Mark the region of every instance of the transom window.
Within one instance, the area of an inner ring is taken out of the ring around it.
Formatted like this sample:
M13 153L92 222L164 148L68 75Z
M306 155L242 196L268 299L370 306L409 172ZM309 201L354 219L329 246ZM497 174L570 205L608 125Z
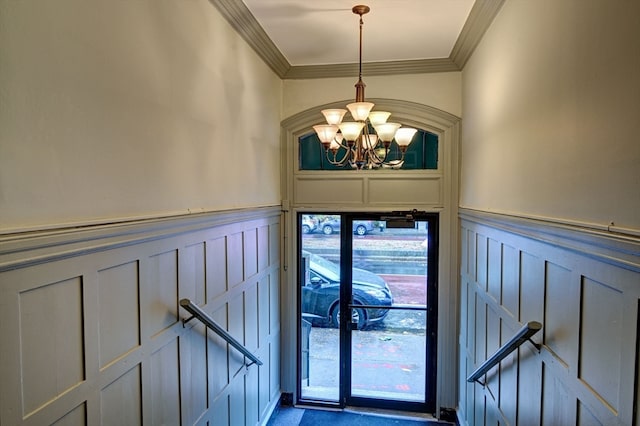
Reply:
M438 165L438 136L432 133L419 129L406 151L403 164L400 169L412 170L423 169L437 169ZM337 166L330 163L327 158L321 143L318 137L315 133L311 133L299 138L299 170L350 170L351 166L347 164L343 166ZM390 158L394 158L399 157L399 150L397 145L394 140L390 147ZM338 152L337 158L342 158L344 155L344 148L341 148Z

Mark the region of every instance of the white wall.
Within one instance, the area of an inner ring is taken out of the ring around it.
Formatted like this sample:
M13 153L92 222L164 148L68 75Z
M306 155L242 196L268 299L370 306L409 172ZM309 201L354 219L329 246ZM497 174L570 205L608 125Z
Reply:
M414 102L436 108L459 117L461 116L461 73L456 72L413 75L377 76L362 76L366 85L365 92L366 98L383 98ZM283 84L284 89L283 100L283 117L286 118L313 107L342 100L355 101L355 85L357 81L357 77L343 78L314 79L306 80L285 80ZM320 113L318 120L318 124L324 123L324 119Z
M507 1L463 71L463 130L461 186L461 207L586 223L601 227L612 223L621 228L640 231L640 119L640 22L640 2L623 0L612 3L597 0Z
M0 2L0 46L2 71L0 75L0 233L5 231L183 213L279 204L279 130L282 82L240 38L208 0L62 1L21 0Z

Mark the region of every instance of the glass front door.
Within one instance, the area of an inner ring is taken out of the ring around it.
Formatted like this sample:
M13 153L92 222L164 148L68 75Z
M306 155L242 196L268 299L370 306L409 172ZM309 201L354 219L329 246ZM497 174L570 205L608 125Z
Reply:
M299 216L300 242L300 349L299 353L300 401L343 406L347 405L428 411L435 408L437 265L437 214L414 214L409 217L362 214L321 215L305 214Z

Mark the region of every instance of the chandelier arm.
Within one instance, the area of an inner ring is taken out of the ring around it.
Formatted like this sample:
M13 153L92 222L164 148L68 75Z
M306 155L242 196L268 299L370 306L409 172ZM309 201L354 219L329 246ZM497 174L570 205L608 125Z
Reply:
M400 164L404 163L405 152L400 149L396 149L398 150L396 151L400 153L399 158L398 158L394 160L389 160L386 155L385 159L385 163L391 166L395 165L396 164ZM389 148L389 152L391 151Z
M354 145L352 152L351 160L350 161L351 165L359 170L363 168L366 163L366 159L365 155L366 151L362 145L363 144L362 139L363 135L361 134L358 141Z
M371 158L373 162L378 165L391 164L395 163L404 162L405 154L405 150L403 150L399 147L396 148L396 151L400 157L393 160L389 160L389 155L392 151L389 145L384 147L385 153L384 157L381 157L375 150L371 150L371 154L369 158Z
M363 121L365 124L357 140L354 145L354 155L353 162L357 169L361 169L368 164L370 164L371 153L372 149L371 145L369 129L368 128L369 124L368 120ZM377 146L377 139L376 144Z
M373 150L369 150L369 157L375 164L380 165L384 164L387 158L389 150L385 148L385 153L384 157L380 157L376 151L372 149Z
M343 166L349 162L352 155L350 148L346 147L347 148L345 152L343 157L338 161L337 158L338 149L330 150L326 150L326 157L330 164L337 166ZM333 160L331 157L332 154ZM342 144L339 145L343 146Z
M339 142L335 139L334 140L338 145L338 146L343 148L347 150L350 150L351 148L346 140L343 139L343 140ZM336 148L336 150L338 149L340 148Z
M385 162L388 155L389 150L385 145L385 155L382 159L378 154L375 149L380 143L380 140L378 139L375 146L371 147L367 146L364 149L366 157L371 159L375 165L380 166ZM363 129L363 137L368 138L370 137L369 128L370 123L367 118L365 125Z

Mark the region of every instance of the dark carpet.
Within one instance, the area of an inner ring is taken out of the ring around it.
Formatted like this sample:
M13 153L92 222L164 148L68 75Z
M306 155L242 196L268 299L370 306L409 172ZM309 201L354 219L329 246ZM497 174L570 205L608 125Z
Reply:
M356 413L341 411L330 411L306 409L299 424L301 426L324 426L328 425L335 426L432 426L451 426L452 424L433 420L415 419L404 419L375 415Z

